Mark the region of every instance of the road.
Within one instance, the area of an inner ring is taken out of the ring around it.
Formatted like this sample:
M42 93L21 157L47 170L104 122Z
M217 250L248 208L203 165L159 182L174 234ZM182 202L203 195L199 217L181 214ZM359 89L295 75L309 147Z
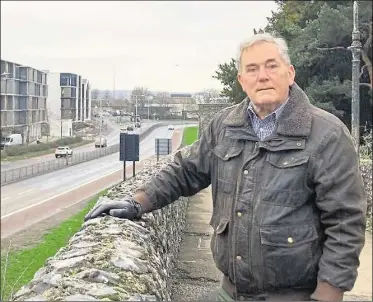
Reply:
M13 184L3 186L1 189L1 237L5 238L41 220L51 216L61 208L70 206L93 196L102 190L120 181L123 176L123 163L119 161L119 154L117 153L94 160L21 181ZM175 131L169 131L165 125L156 129L140 143L140 160L135 167L137 171L143 167L145 159L155 154L155 139L160 137L167 138L173 137L173 149L181 143L183 125L179 125L175 124ZM132 163L126 162L126 173L127 177L132 176Z
M49 154L31 158L12 162L1 162L1 171L3 172L14 169L28 166L36 164L46 162L44 161L56 160L55 156L53 152L53 154ZM106 136L107 140L108 146L114 145L119 143L119 135L121 126L115 123L108 118L104 120L112 131ZM73 149L75 154L72 156L82 153L90 151L95 150L94 141L93 142L83 146L78 147ZM142 127L136 130L132 133L141 133L151 126L156 123L152 121L148 122L146 121L142 123ZM58 160L63 160L63 158L59 158Z

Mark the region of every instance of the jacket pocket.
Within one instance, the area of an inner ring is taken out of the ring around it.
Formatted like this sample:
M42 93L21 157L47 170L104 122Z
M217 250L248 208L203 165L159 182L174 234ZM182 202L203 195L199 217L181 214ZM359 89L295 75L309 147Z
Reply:
M285 287L296 288L311 288L316 284L317 280L318 262L321 255L318 242L318 235L315 225L308 225L276 226L260 227L260 233L263 256L263 264L265 276L264 280L266 289L287 288Z
M308 164L309 160L309 155L303 152L293 152L289 153L283 152L273 152L268 154L266 167L267 183L268 183L267 188L275 189L281 191L300 191L304 190L307 183Z
M223 274L228 275L229 267L229 235L228 237L229 229L229 218L223 217L215 217L213 216L210 223L214 230L213 236L212 236L210 244L213 257L215 263L217 267Z
M238 173L242 160L240 156L243 150L243 145L225 145L219 144L213 149L213 153L217 156L217 175L218 179L223 181L229 184L230 183L229 187L226 183L224 187L224 193L230 193L234 187Z

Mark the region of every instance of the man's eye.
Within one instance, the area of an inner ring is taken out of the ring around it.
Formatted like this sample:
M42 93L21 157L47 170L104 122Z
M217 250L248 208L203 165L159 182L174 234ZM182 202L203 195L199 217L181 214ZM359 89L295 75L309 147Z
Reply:
M277 64L270 64L268 67L272 69L277 67Z
M249 68L248 67L247 72L255 72L256 70L256 68Z

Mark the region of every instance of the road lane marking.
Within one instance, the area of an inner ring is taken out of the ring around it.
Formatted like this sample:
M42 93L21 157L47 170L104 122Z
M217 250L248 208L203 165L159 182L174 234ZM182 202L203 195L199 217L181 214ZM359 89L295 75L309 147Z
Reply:
M72 191L89 184L95 181L100 179L117 172L123 168L121 168L114 172L110 172L105 174L104 175L78 186L70 189L61 193L48 198L41 201L37 203L15 211L7 214L3 216L1 216L1 220L10 216L29 209L49 201Z
M3 219L13 215L29 209L44 203L73 191L91 183L105 177L118 172L118 171L123 170L123 167L122 167L118 169L107 173L95 179L91 180L76 187L70 189L61 193L48 198L41 201L37 203L15 211L2 216L1 215L1 219ZM144 159L145 160L149 157L155 155L153 154ZM127 164L130 164L126 162L126 168L128 167ZM144 160L142 160L138 162L140 163Z
M9 197L5 197L0 200L3 201L11 198Z
M33 190L35 190L35 188L31 188L31 189L18 193L19 195L27 193Z

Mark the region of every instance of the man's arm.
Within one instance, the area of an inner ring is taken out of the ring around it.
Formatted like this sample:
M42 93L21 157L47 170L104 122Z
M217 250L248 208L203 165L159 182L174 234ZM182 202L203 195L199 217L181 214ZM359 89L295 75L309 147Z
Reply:
M324 228L326 237L323 248L323 254L319 262L318 285L311 298L322 301L342 301L344 292L352 289L357 277L357 269L359 265L359 256L364 244L367 202L363 183L358 165L358 159L350 136L346 127L342 126L339 131L325 138L322 149L315 158L316 166L314 170L314 178L317 196L316 203L321 212L321 223Z
M211 182L210 173L210 160L214 142L214 134L213 132L215 121L214 119L202 133L199 140L194 143L186 152L179 151L175 154L174 161L161 170L157 175L152 177L150 181L140 187L134 196L135 200L142 205L143 213L161 208L176 200L181 196L191 196L197 193L201 190L209 186Z

